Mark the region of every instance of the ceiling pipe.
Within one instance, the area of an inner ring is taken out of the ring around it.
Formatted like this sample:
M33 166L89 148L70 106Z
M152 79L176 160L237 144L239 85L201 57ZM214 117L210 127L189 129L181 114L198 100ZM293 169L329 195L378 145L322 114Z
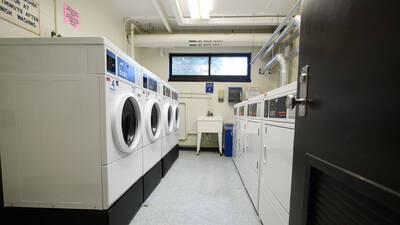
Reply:
M291 31L297 28L298 30L299 31L300 31L300 27L301 17L302 16L298 15L294 17L293 17L290 22L282 32L274 41L270 46L264 53L262 58L266 58L266 57L270 51L284 39L290 32ZM297 35L296 33L295 35Z
M172 33L172 30L167 20L167 18L162 8L161 7L159 0L153 0L152 2L156 9L165 27L169 33Z
M262 47L257 53L251 61L250 64L252 64L267 48L273 42L275 37L288 22L292 17L300 6L302 1L303 0L298 0L291 10L289 12L287 16L274 32L270 38L266 41Z
M178 26L183 26L183 27L187 26L191 27L206 26L208 27L213 26L221 26L219 27L226 26L275 26L279 24L279 23L283 21L283 17L277 16L270 16L250 17L246 16L242 17L229 17L221 18L199 19L185 18L178 0L169 0L170 5L173 10L174 15Z

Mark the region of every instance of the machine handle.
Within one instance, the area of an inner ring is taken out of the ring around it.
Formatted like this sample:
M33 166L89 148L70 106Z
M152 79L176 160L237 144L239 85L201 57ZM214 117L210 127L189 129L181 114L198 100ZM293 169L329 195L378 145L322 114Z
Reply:
M267 160L267 155L266 157L267 153L267 147L265 144L263 147L264 152L263 150L263 154L264 156L263 159L263 163L266 164Z

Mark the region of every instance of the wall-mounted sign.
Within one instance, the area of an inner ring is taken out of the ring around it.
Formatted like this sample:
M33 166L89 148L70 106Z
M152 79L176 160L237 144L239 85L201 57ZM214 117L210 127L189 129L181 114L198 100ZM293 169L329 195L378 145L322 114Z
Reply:
M40 36L40 9L38 0L0 0L0 18L1 18L20 27L36 34Z
M64 21L68 24L69 24L75 28L76 30L80 31L80 15L77 11L73 9L65 3L64 4Z
M214 91L214 83L206 83L206 93L213 93Z

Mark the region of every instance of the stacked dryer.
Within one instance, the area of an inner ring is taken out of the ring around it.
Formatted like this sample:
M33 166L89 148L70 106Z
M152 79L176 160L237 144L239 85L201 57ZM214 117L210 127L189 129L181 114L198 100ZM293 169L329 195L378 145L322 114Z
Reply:
M286 103L287 95L296 95L297 82L294 82L243 102L239 103L234 106L234 138L236 143L234 147L233 159L244 184L255 207L258 212L263 224L286 225L288 224L289 217L293 152L295 110L286 108Z
M162 100L161 81L158 77L148 70L142 67L142 86L144 95L141 102L142 110L143 143L143 170L144 192L144 197L145 201L147 198L159 183L162 176L162 167L161 163L162 151L162 143L161 139L163 126L162 125Z
M264 224L287 225L289 220L292 169L295 113L295 109L286 109L286 100L288 95L296 95L297 86L297 82L295 82L269 92L264 100L264 108L270 110L264 110L261 157L260 178L260 192L259 215Z
M0 143L3 193L6 216L13 216L13 224L73 224L77 222L91 224L94 220L99 224L128 224L143 201L142 164L142 125L143 111L140 105L140 90L137 79L141 71L127 55L103 38L21 38L17 39L0 39ZM43 211L47 222L43 220ZM30 221L19 221L28 218Z

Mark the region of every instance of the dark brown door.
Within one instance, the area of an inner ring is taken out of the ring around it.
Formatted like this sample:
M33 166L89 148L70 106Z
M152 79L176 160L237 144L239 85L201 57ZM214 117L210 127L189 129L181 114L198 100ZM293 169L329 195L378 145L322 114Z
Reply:
M304 0L302 18L300 42L300 59L299 68L309 65L308 90L308 102L305 117L296 116L293 176L289 225L300 225L329 224L346 225L350 224L369 225L400 224L399 214L400 210L400 122L400 71L400 13L399 0L374 1L370 0Z

